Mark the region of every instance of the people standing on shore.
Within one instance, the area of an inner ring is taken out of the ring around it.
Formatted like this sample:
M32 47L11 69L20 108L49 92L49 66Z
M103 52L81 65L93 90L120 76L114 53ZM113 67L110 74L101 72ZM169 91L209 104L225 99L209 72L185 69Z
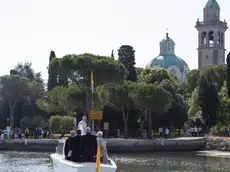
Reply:
M167 139L169 135L170 131L169 133L169 130L167 126L165 129L165 138Z
M199 126L198 129L199 137L203 136L203 134L201 126Z
M163 128L161 127L160 126L158 130L159 132L159 136L162 137L163 137Z
M194 137L194 128L192 127L190 127L189 131L192 137L193 135Z
M27 129L26 127L24 134L25 132L25 138L28 139L30 134L29 131L28 127Z
M196 125L194 128L194 137L197 137L198 135L198 129Z

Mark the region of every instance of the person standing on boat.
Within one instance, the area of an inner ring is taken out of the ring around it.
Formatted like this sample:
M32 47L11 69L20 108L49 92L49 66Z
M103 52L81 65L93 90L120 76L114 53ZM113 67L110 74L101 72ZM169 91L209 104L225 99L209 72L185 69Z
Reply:
M82 141L81 130L78 129L77 132L77 134L74 138L73 148L72 157L72 161L77 162L81 162L81 143Z
M88 127L86 127L86 135L83 135L82 138L82 142L81 149L82 161L85 162L95 162L95 161L94 157L96 156L97 146L97 141L96 136L92 135L91 133L91 129Z
M97 144L100 144L100 161L103 162L104 152L104 145L103 132L101 131L100 130L97 134Z
M81 135L85 135L86 133L86 129L87 125L86 120L86 116L83 116L82 119L78 124L78 129L82 130L81 131Z
M64 151L65 153L65 158L68 160L72 160L72 153L74 145L74 141L76 134L74 130L73 130L69 132L71 133L70 134L71 136L67 139L66 139Z

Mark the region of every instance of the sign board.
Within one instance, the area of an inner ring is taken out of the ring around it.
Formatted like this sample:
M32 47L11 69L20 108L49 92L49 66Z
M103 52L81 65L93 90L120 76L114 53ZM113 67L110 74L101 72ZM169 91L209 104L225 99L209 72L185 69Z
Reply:
M90 113L90 120L102 120L103 116L103 112L101 111L95 110L91 110Z
M109 130L109 123L108 122L104 122L104 130Z

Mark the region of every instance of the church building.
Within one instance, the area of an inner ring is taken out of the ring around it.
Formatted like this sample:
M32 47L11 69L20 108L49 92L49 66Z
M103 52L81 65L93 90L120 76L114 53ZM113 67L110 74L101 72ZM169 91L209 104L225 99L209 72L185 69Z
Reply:
M169 37L168 33L166 33L166 37L160 42L160 52L159 56L158 56L149 62L148 67L157 68L164 68L170 72L171 72L178 77L177 78L182 82L185 82L186 76L186 75L190 70L186 62L181 58L175 55L175 42Z
M225 63L225 31L228 29L227 24L225 20L223 21L220 20L220 7L217 1L215 0L208 0L208 1L203 10L203 21L199 21L199 19L197 20L195 28L198 30L198 68L200 69L210 65L223 64Z

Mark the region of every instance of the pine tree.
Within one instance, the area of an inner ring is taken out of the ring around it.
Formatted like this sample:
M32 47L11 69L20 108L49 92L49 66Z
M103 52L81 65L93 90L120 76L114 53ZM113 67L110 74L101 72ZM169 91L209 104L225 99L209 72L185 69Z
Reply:
M122 62L128 71L129 72L127 77L126 80L134 82L138 81L137 80L137 74L135 68L135 51L132 46L127 45L123 45L119 48L118 53L118 60Z
M52 61L52 59L56 58L55 52L53 51L51 51L50 54L49 60L48 75L48 79L47 88L49 92L51 90L58 85L57 80L57 74L58 76L57 72L57 69L55 68L51 65Z
M230 97L230 51L229 54L227 56L227 84L228 94L229 99Z

